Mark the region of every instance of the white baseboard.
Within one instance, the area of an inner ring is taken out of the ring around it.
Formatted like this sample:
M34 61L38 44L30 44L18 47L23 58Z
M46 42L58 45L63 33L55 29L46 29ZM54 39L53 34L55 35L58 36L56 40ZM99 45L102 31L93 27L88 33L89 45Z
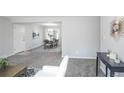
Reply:
M40 44L40 45L33 47L25 49L25 51L31 50L37 48L44 45Z
M96 57L81 57L71 56L67 56L70 58L81 59L96 59ZM63 55L62 57L64 57Z
M0 58L6 58L14 55L20 52L15 53L13 50L13 53L3 56L0 56ZM34 49L39 47L42 46L41 43L40 45L33 47L29 49L25 49L24 51L26 51ZM22 50L22 52L23 52L23 51Z
M5 58L15 55L15 53L11 53L11 54L3 56L0 57L1 58Z

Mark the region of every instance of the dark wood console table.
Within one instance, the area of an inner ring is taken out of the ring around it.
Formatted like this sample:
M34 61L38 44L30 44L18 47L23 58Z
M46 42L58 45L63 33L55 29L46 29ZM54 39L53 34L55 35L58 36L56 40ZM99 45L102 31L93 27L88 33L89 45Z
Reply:
M113 59L109 59L111 58L107 57L107 53L103 52L97 52L96 65L96 76L98 76L99 68L99 62L101 61L106 67L106 72L105 70L106 74L106 78L108 74L108 68L110 71L110 77L114 77L115 72L124 72L124 63L123 62L117 63L115 63Z

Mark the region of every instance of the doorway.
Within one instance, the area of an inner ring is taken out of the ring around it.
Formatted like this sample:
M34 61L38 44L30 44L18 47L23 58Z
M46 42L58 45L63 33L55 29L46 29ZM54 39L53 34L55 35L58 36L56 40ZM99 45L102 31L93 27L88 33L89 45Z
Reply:
M22 52L23 51L35 49L40 47L42 52L60 52L58 53L62 54L62 43L61 26L61 22L42 22L40 23L18 23L14 24L13 28L14 34L14 53ZM45 40L49 41L50 43L50 47L47 47L45 50L44 46Z
M60 63L62 59L61 44L61 25L59 26L55 26L49 25L49 27L47 23L47 25L40 25L47 22L44 22L40 23L18 23L14 24L13 28L14 34L14 49L15 49L14 53L17 53L11 57L10 58L11 62L13 63L13 62L17 64L20 63L22 63L29 67L37 67L41 68L42 66L47 65L59 66ZM44 49L44 39L53 40L54 38L57 39L59 39L58 42L59 43L57 47L50 48ZM47 30L52 37L50 38L48 37L47 39L48 33L45 33L43 32ZM47 35L45 38L45 34L47 34ZM59 30L59 31L57 30L58 28ZM20 52L22 53L19 53Z
M48 51L59 52L61 53L62 49L62 39L61 35L62 37L61 32L61 22L44 22L40 23L40 24L43 29L43 40L44 44L43 47L44 45L44 50Z
M25 51L25 43L24 39L25 35L25 26L22 24L14 24L13 27L14 39L13 37L14 41L14 53L18 53L24 51Z

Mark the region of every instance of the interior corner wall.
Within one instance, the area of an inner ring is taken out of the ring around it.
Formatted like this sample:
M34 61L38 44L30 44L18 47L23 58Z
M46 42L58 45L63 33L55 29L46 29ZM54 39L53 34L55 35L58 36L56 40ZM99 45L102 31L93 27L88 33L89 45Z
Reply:
M12 55L13 51L13 29L12 31L13 27L13 26L10 20L6 18L2 17L0 17L0 56L1 58L5 57L9 57L7 56Z

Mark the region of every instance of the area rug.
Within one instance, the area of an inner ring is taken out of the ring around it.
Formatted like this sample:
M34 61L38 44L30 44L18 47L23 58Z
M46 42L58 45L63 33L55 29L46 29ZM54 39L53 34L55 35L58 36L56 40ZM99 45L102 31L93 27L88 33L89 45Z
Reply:
M42 68L32 67L28 67L26 73L24 74L19 75L18 77L32 77L40 70L42 70Z

